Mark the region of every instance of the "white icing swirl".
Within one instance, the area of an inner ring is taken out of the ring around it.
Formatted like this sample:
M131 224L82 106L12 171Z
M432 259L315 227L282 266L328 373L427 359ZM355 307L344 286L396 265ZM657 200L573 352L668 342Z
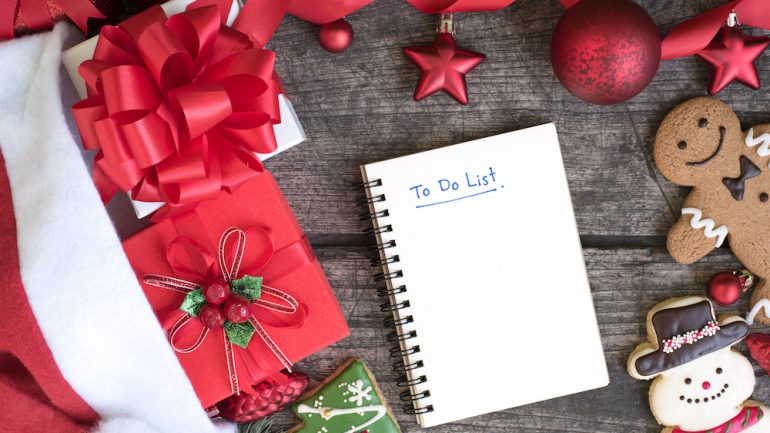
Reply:
M722 245L728 233L728 229L724 224L717 227L715 221L710 218L702 218L703 214L702 211L696 208L682 208L682 214L685 215L689 214L693 216L690 221L690 225L694 230L703 229L704 233L707 238L717 238L716 240L715 247L718 248Z
M747 147L752 148L756 146L761 143L761 145L757 150L757 154L761 157L770 156L770 133L765 133L755 138L753 128L750 128L745 138L745 143Z

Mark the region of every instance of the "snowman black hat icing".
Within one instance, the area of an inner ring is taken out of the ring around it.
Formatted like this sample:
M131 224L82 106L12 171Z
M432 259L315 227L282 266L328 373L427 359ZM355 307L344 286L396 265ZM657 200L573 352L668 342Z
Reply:
M658 345L657 349L638 357L634 362L635 369L642 376L653 376L734 344L745 338L749 330L748 324L741 319L719 324L716 320L711 302L705 299L693 303L667 308L663 308L652 313L651 322Z

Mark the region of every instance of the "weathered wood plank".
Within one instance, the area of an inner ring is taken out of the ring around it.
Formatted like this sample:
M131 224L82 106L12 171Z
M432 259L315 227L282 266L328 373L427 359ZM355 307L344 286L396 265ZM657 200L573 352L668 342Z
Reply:
M733 256L726 252L717 253L692 266L685 266L674 263L665 250L657 248L634 249L588 249L584 251L612 384L606 388L479 417L453 424L429 429L433 433L461 432L465 433L526 431L531 432L590 432L599 431L609 433L646 432L653 433L659 430L647 406L647 383L630 379L625 370L626 358L635 346L644 339L644 318L649 307L668 297L703 293L702 287L713 272L735 268ZM303 361L298 368L309 373L315 379L323 378L348 357L356 356L364 359L374 371L389 401L398 402L397 374L392 371L385 335L381 320L387 314L379 312L380 299L374 294L377 284L372 280L373 271L368 266L370 255L364 247L347 248L316 248L320 260L338 296L351 328L351 336L332 347ZM757 369L758 381L755 398L770 402L770 378ZM411 416L400 414L399 420L405 432L421 432ZM499 370L501 375L516 365L515 358L488 365L484 368ZM744 298L738 307L722 311L744 312L747 306ZM542 311L546 320L561 320L567 325L568 318L548 317L548 311ZM282 423L292 423L292 417L284 413L278 420ZM564 362L568 364L572 354L564 353Z
M659 121L677 102L706 93L707 66L694 58L665 62L651 86L627 104L609 107L586 105L563 90L552 72L549 55L550 33L563 11L556 0L519 2L500 12L457 15L457 42L465 48L486 53L489 59L467 77L471 103L463 107L441 94L417 103L411 97L418 73L401 53L402 46L428 43L433 39L434 18L420 13L401 0L380 0L348 18L356 30L356 41L349 51L338 55L327 54L315 40L316 27L288 16L269 46L278 51L277 69L307 131L309 141L267 162L309 234L355 234L359 229L352 204L357 196L346 187L358 179L358 165L552 121L557 122L581 235L595 236L663 236L678 214L683 196L682 189L665 181L652 167L650 145ZM685 18L715 5L720 1L640 0L664 32ZM738 109L746 125L770 120L764 109L770 101L770 92L732 85L719 95ZM762 77L770 72L770 56L764 56L757 64Z

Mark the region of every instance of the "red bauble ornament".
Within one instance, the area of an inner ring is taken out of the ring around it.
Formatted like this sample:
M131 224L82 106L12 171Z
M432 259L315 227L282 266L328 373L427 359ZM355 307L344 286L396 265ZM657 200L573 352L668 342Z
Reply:
M568 9L558 23L553 34L551 46L551 58L555 73L567 90L584 101L597 104L612 104L624 102L644 90L656 74L660 62L661 42L658 28L644 9L631 0L583 0Z
M713 275L709 280L707 284L707 297L718 305L727 306L734 304L741 296L743 292L743 286L739 277L730 272L720 272Z
M224 310L226 319L231 322L236 323L242 323L248 320L251 314L249 308L249 304L248 300L240 296L232 296L224 303Z
M344 18L342 18L330 23L324 24L320 27L318 34L318 39L321 46L326 50L332 53L340 53L348 49L348 47L352 44L354 35L352 27Z
M221 327L225 321L225 317L220 307L215 305L210 304L206 304L200 309L198 318L199 317L203 323L207 328L214 328Z
M253 395L245 393L234 395L217 404L221 416L228 420L239 423L252 422L266 417L278 412L291 403L297 400L309 384L309 377L303 373L295 371L287 375L288 381L283 385L269 379L253 386Z
M746 342L750 355L759 365L762 369L769 373L770 373L770 334L752 333L747 337Z
M462 104L467 104L468 100L465 75L485 60L485 54L457 49L454 38L451 33L440 32L431 46L416 46L404 48L403 52L421 70L421 75L415 90L414 99L418 101L439 91L444 91Z
M205 287L203 291L206 302L210 304L219 305L225 302L229 297L231 292L228 284L225 280L221 280L216 282Z
M708 90L710 94L716 94L733 81L737 81L751 88L757 89L761 86L754 62L770 46L770 38L763 36L745 36L737 26L726 26L719 31L712 42L696 55L711 65Z

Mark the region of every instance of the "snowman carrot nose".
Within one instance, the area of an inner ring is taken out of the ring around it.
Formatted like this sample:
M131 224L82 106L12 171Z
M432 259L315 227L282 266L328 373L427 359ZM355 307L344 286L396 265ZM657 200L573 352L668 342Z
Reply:
M704 381L702 384L702 387L704 390L708 390L710 387L710 383L708 381Z

